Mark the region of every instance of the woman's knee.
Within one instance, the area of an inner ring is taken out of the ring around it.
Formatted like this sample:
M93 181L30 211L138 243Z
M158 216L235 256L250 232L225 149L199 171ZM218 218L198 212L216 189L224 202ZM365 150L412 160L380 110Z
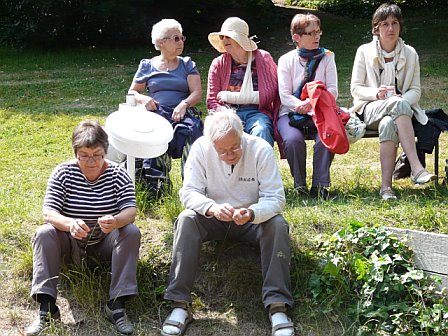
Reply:
M390 116L384 116L380 122L378 127L379 139L380 142L388 141L392 141L397 144L399 143L398 132L396 124L394 119Z
M250 130L250 134L264 139L270 143L272 146L273 144L273 133L272 128L266 125L257 124Z
M119 229L121 235L127 238L125 239L127 240L131 240L135 243L140 245L141 233L138 227L134 224L129 224Z
M291 126L290 126L286 128L282 128L280 131L281 136L283 140L283 143L286 149L290 148L294 148L297 147L302 148L306 146L305 141L304 134L297 129Z
M394 97L393 104L391 111L391 116L395 119L401 116L407 116L411 118L412 118L413 114L413 112L412 108L410 104L407 100L400 97Z
M44 224L44 225L39 226L35 233L35 235L33 241L34 243L38 243L44 241L53 240L57 239L59 229L58 231L53 225L48 224Z

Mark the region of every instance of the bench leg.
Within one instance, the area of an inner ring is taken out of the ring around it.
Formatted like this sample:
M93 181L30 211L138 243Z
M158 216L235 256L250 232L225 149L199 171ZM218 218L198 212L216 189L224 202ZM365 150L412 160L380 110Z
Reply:
M436 176L436 185L438 185L439 171L439 142L437 141L435 145L434 152L434 173Z

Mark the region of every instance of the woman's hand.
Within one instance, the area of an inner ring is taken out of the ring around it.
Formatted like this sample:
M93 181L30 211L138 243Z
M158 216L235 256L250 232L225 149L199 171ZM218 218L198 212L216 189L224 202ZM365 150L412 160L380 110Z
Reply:
M294 108L294 112L298 113L299 114L306 114L312 110L312 107L308 99L305 100L300 102L302 103Z
M220 104L224 104L226 101L225 96L226 92L220 91L219 93L218 91L217 97L218 101Z
M386 98L387 92L387 87L385 85L381 85L378 89L378 91L376 95L377 99L380 100L384 100Z
M148 111L154 111L158 109L158 101L157 101L151 97L143 95L140 96L144 97L140 99L140 103L144 105Z
M187 108L189 105L187 101L183 100L175 107L174 111L173 109L172 117L173 121L177 122L181 121L184 117L186 113Z
M108 215L98 218L98 223L102 231L103 232L107 234L111 232L115 229L117 228L117 222L115 217L111 215Z
M90 232L90 229L84 221L80 219L73 219L73 220L70 224L70 233L75 239L82 240L82 239L87 237L88 232Z

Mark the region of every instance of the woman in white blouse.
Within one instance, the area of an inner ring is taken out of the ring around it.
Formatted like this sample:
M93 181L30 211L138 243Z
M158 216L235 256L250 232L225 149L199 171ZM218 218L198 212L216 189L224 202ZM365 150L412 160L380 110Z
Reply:
M373 40L369 43L360 46L357 51L354 62L351 81L351 93L354 99L354 105L353 109L366 124L368 128L378 130L380 145L380 157L382 177L380 194L383 200L397 199L392 187L392 179L398 144L400 143L409 160L411 168L411 180L417 184L424 184L434 179L435 175L429 173L422 165L417 156L414 131L411 118L415 117L417 121L424 125L428 122L428 118L418 104L421 95L419 58L414 48L405 44L400 36L402 31L403 21L401 11L397 5L383 4L375 12L372 19L372 28Z

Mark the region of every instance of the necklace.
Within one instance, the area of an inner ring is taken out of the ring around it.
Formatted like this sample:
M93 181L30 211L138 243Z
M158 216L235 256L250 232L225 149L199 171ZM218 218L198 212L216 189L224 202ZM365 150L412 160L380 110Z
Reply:
M166 69L166 71L169 71L177 67L177 62L178 62L177 58L176 58L172 60L166 60L161 57L160 60L160 69ZM173 65L170 65L171 64Z

